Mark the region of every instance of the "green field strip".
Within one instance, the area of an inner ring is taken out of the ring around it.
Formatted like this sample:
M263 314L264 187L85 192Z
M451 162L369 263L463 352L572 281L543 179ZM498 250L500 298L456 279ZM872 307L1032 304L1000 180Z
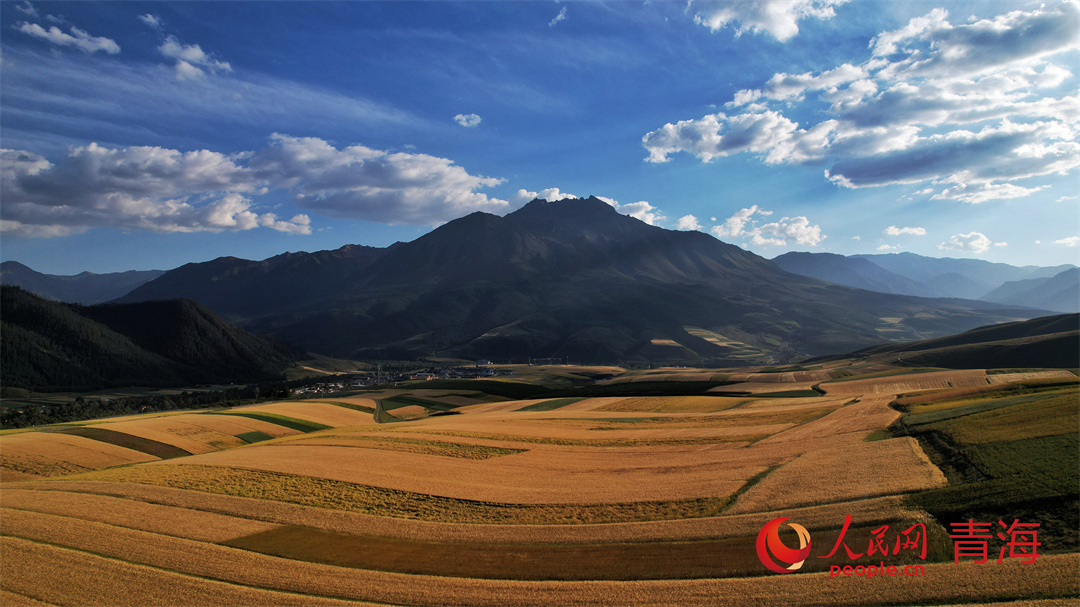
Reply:
M912 407L917 410L904 417L904 422L910 426L920 426L988 412L999 409L1041 402L1057 394L1038 393L1004 398L994 398L965 403L958 402L956 406L928 411L921 413L917 412L918 406ZM1077 390L1071 390L1062 392L1061 396L1071 397L1073 403L1077 402Z
M811 389L805 390L795 390L759 393L754 393L751 395L755 398L794 398L815 397L819 397L823 395L822 393Z
M331 428L332 426L317 423L286 416L263 412L219 411L217 412L209 412L206 414L219 415L229 415L240 416L277 425L306 433Z
M68 479L136 483L289 503L389 517L441 522L481 524L551 524L564 525L675 520L708 516L728 502L727 497L655 501L584 504L524 504L489 502L445 497L306 476L242 468L190 465L138 466L118 468L76 475Z
M73 435L130 449L164 459L169 459L193 455L191 453L178 447L157 441L103 428L89 427L72 427L72 428L44 430L50 433Z
M384 410L391 410L408 406L419 406L424 408L445 411L453 410L457 406L446 403L424 399L407 395L400 395L381 400Z
M514 411L551 411L586 399L582 397L570 397L568 398L561 398L553 399L531 404Z
M367 406L339 401L311 401L320 404L327 404L349 409L369 414L374 414L375 409Z
M260 431L252 431L236 435L236 438L238 438L249 444L273 439L275 437Z

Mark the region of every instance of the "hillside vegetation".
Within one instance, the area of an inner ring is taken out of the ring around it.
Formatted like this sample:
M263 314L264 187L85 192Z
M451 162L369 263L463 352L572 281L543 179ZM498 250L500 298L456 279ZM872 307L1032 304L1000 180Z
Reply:
M282 379L284 369L300 356L298 351L265 337L257 336L229 325L206 308L194 302L178 300L132 304L108 304L87 307L47 301L16 287L3 287L0 291L0 362L5 387L44 391L90 390L123 386L179 386L209 383L235 383Z

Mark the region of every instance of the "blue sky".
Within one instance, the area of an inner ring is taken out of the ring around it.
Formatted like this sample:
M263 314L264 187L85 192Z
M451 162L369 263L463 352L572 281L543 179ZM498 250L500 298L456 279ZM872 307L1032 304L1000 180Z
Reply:
M444 222L477 210L505 215L534 197L600 196L628 215L671 229L698 229L771 258L791 249L849 254L906 251L938 257L972 257L1021 265L1077 263L1080 240L1080 104L1078 93L1080 10L1075 2L898 2L819 0L747 3L723 0L686 2L2 2L0 15L0 257L55 274L168 268L225 255L260 259L286 251L330 249L351 243L381 246L415 238Z

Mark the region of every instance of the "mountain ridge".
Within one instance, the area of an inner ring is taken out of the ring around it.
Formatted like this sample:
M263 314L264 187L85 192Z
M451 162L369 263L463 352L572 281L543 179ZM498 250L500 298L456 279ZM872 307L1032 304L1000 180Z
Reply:
M279 270L261 270L265 262L218 261L183 266L137 289L122 300L187 297L200 301L249 330L274 336L313 352L366 359L442 357L519 359L553 357L587 361L680 361L738 365L849 351L893 338L940 335L994 322L1030 317L1036 312L987 302L931 300L852 289L787 272L771 261L703 233L667 230L621 214L603 200L594 197L550 202L538 199L503 217L479 212L451 221L410 242L367 251L359 262L341 250L293 256L290 273L318 265L335 281L312 282L306 290L269 279Z
M81 390L133 386L171 387L210 383L237 383L283 379L284 368L303 354L294 348L228 325L203 305L187 299L124 304L101 304L90 306L52 302L15 286L0 286L0 353L4 385L38 391Z
M44 274L16 261L7 261L0 264L0 284L20 287L46 298L59 301L89 305L113 300L166 273L162 270L130 271L101 274L85 272L69 276Z

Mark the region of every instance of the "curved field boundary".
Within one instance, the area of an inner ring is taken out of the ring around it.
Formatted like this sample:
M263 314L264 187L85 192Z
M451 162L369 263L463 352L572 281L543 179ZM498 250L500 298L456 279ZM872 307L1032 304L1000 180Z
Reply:
M306 433L314 432L320 430L331 428L332 426L271 413L255 412L227 411L206 413L213 415L228 415L244 417L273 424Z
M297 605L360 606L357 602L251 587L173 571L168 568L154 567L96 555L88 551L76 550L8 537L0 538L5 556L5 575L0 582L1 592L13 594L16 599L3 605L226 605L261 607L268 605ZM24 602L19 597L32 597Z
M266 531L281 526L276 524L194 509L135 501L111 496L55 491L46 492L5 488L2 512L9 512L15 510L57 515L97 522L166 535L201 541L220 542Z
M242 604L239 600L206 600L200 589L178 587L175 580L152 578L154 568L202 578L207 585L228 584L313 595L311 602L330 596L393 604L564 607L612 605L820 605L853 606L866 604L869 591L877 604L893 605L957 603L1080 596L1080 554L1047 555L1026 566L1014 558L993 566L964 563L927 564L922 577L879 577L868 592L867 579L852 576L830 579L828 573L802 574L735 579L672 580L625 582L533 582L452 578L358 570L290 560L219 546L54 516L17 513L18 538L1 538L6 560L14 558L19 577L4 575L2 589L38 597L34 590L68 591L68 601L54 594L53 602L71 602L71 592L90 592L84 587L119 586L105 603L140 604L145 603L123 592L173 590L173 601ZM105 572L86 566L87 552L109 560L124 559L141 564L126 564L144 575ZM284 604L289 595L262 595L263 604ZM27 559L28 552L48 553L34 560ZM77 553L83 562L64 557ZM295 602L310 598L293 595ZM88 572L75 578L71 572ZM55 544L47 548L36 542Z
M635 502L580 504L520 504L489 502L445 497L300 475L248 469L212 466L178 465L116 469L84 475L83 479L129 482L276 501L392 517L448 522L500 524L586 524L691 518L713 516L729 503L727 497Z
M492 433L446 430L432 430L417 428L401 428L402 431L432 435L479 439L513 443L528 443L583 447L638 447L676 445L703 445L725 443L737 443L750 444L773 434L735 434L698 437L643 439L628 438L606 439L580 439L522 435L512 435Z
M283 525L303 526L356 535L368 535L430 541L461 541L499 543L511 542L542 543L622 542L688 541L751 535L761 530L763 514L731 515L676 520L586 525L506 525L447 523L394 518L301 505L238 497L158 486L94 481L42 481L14 486L19 490L81 495L101 495L139 503L164 505ZM846 514L868 523L905 518L919 518L920 512L905 507L904 496L889 496L827 505L772 511L768 517L786 516L809 527L826 528L843 520Z
M50 429L43 432L74 435L134 450L163 459L169 459L193 455L184 449L157 441L103 428L91 427L74 427L62 429Z
M480 460L526 452L528 450L510 448L401 437L387 437L356 435L322 435L308 439L303 439L290 442L293 446L341 446L441 456L475 460Z
M327 404L341 407L365 413L371 414L375 414L375 408L341 401L314 401L323 404Z
M554 410L576 403L585 399L584 397L570 397L566 398L551 399L527 405L515 410L518 411L549 411Z

